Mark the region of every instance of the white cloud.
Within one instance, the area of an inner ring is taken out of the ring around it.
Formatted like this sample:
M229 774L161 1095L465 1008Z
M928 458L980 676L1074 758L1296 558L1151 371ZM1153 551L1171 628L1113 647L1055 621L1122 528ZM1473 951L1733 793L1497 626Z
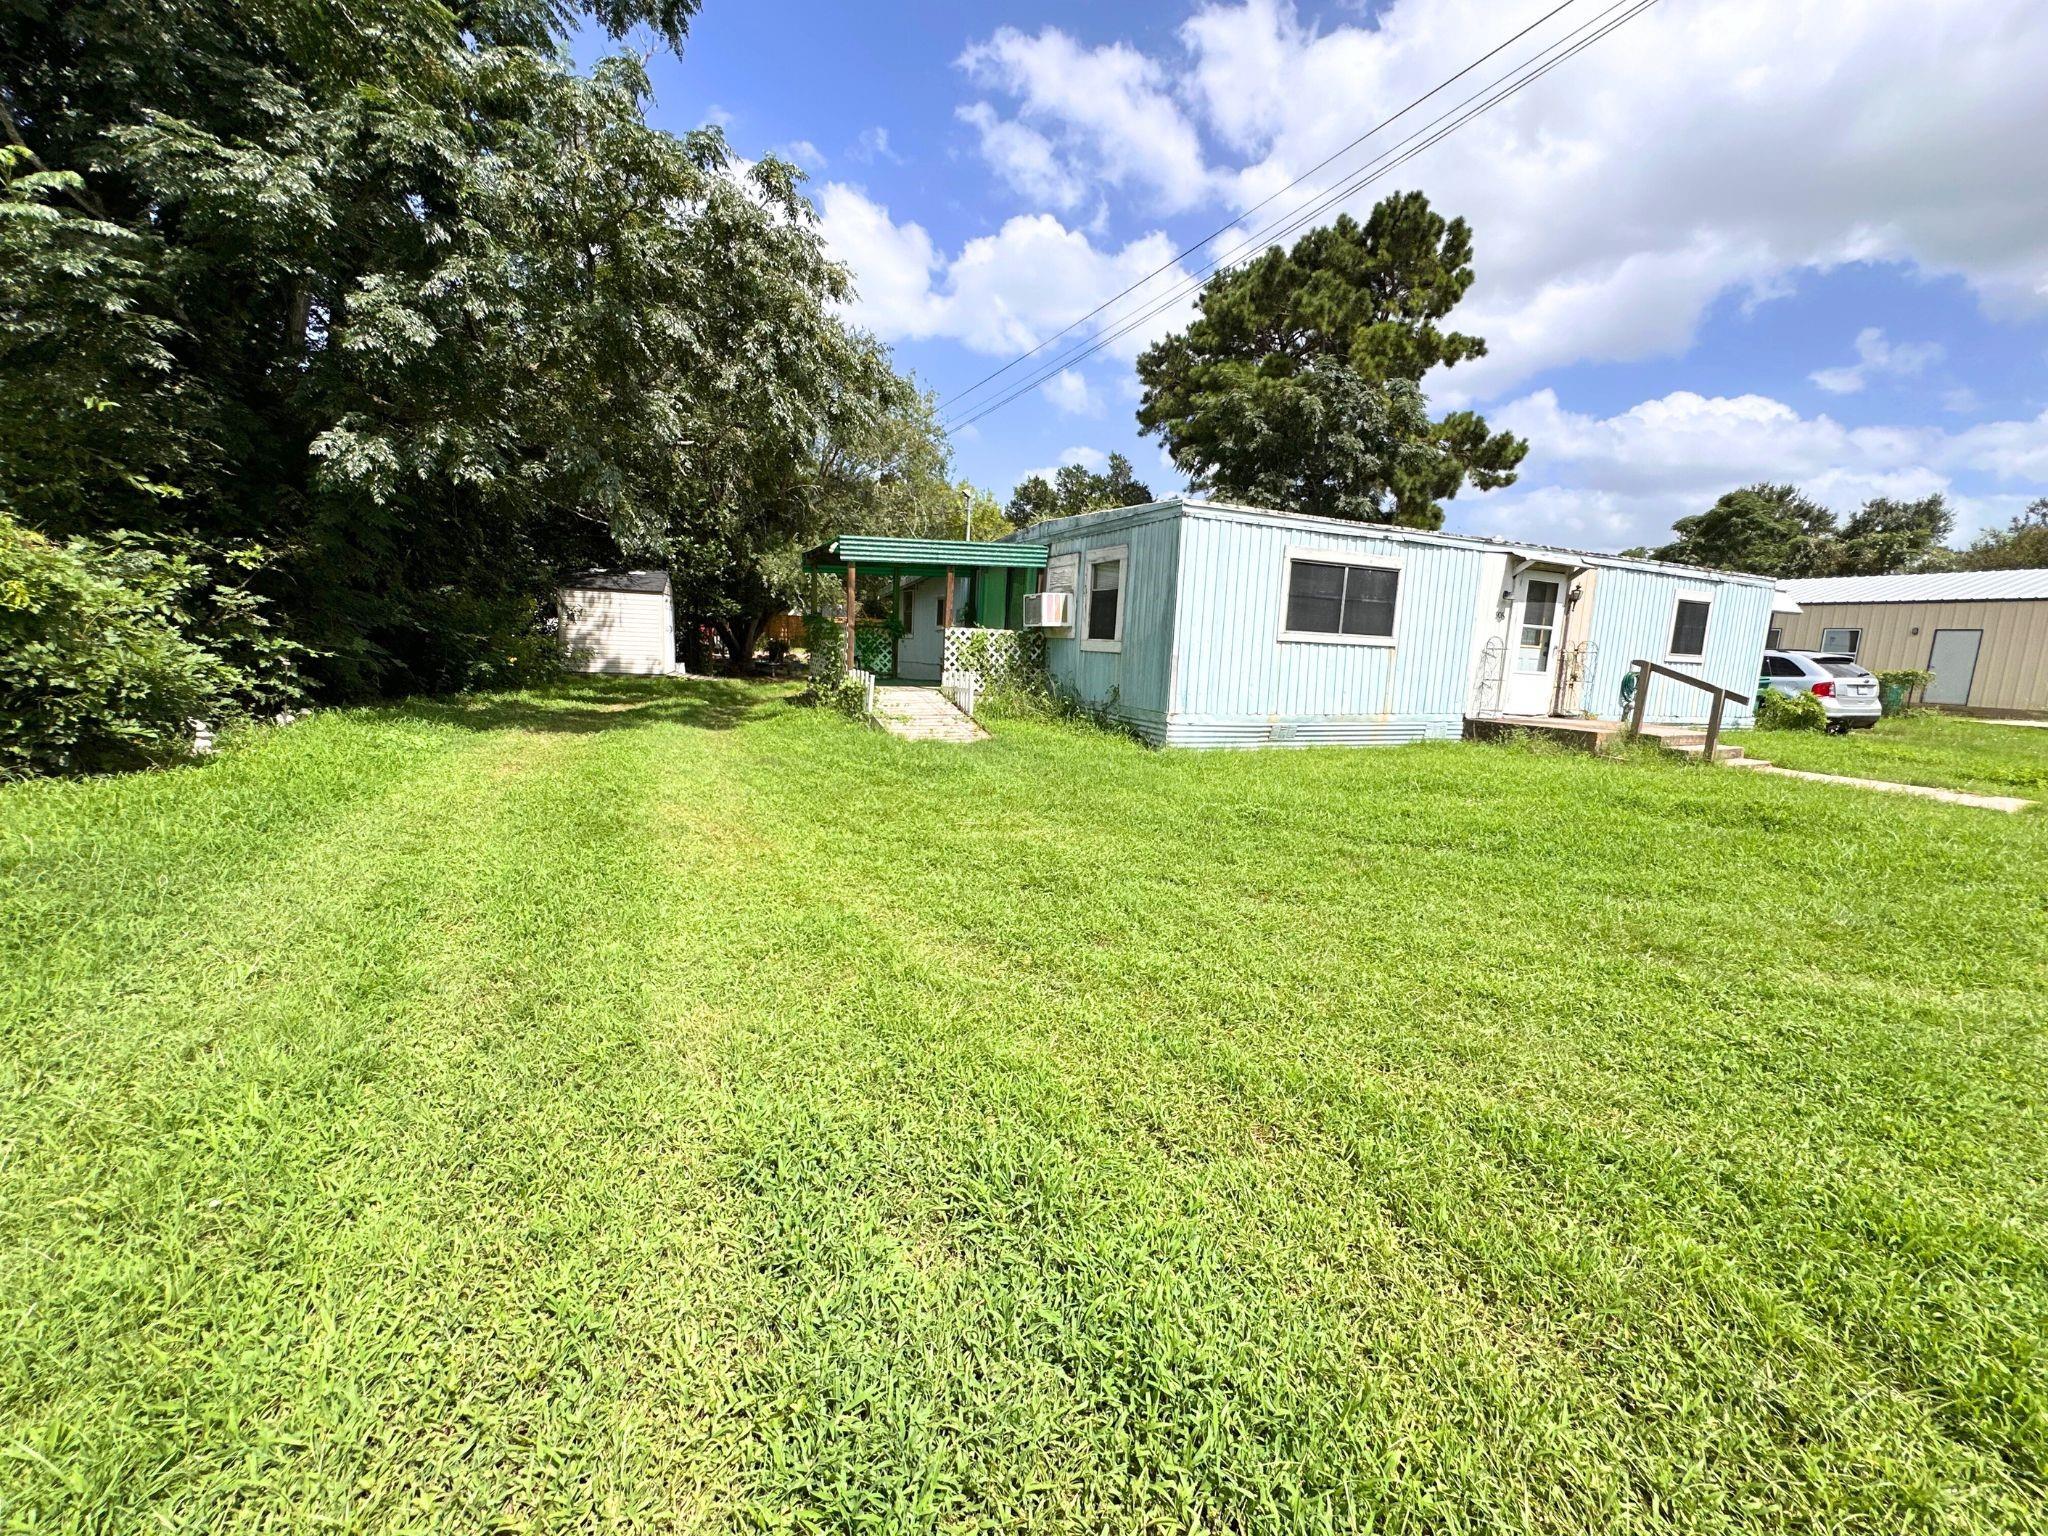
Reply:
M1017 98L1020 115L1050 155L1056 147L1064 176L1098 180L1118 189L1142 188L1159 209L1170 212L1190 207L1210 196L1211 180L1196 129L1168 91L1168 69L1125 43L1086 49L1059 29L1049 27L1032 36L1005 26L988 38L967 48L956 62L974 81ZM1007 178L1015 177L1015 161L1000 153L990 154L991 126L977 122L991 165ZM1031 196L1033 187L1012 182ZM993 107L987 109L991 125L996 123Z
M888 128L881 126L873 126L862 132L846 157L856 163L867 164L883 161L898 164L903 163L903 157L892 148Z
M1497 409L1493 422L1530 438L1532 448L1517 488L1450 504L1458 526L1497 532L1512 531L1607 547L1662 542L1675 518L1703 510L1728 489L1763 480L1790 482L1842 514L1877 495L1911 498L1942 492L1956 504L1960 532L1966 532L2010 502L2024 504L2025 494L1958 489L1957 482L2048 485L2048 412L2031 419L1988 423L1949 433L1934 427L1848 427L1825 414L1805 416L1786 403L1760 395L1713 397L1678 391L1605 418L1564 409L1554 391L1545 388Z
M983 157L1010 185L1028 197L1068 210L1081 201L1085 188L1082 179L1068 170L1045 135L1019 122L999 118L988 102L977 102L958 109L957 117L978 130Z
M775 153L809 171L819 171L825 168L829 162L824 153L809 140L798 139L781 146Z
M1065 368L1048 380L1042 387L1041 393L1059 411L1064 414L1096 416L1102 413L1101 399L1080 373L1070 368Z
M824 185L817 197L827 247L854 272L858 293L850 317L887 341L947 337L990 356L1023 352L1135 282L1144 285L1114 313L1169 293L1186 273L1171 261L1175 247L1157 231L1109 251L1049 213L1011 218L996 233L969 240L950 258L938 250L926 230L914 223L896 224L886 209L857 188L836 182ZM1193 299L1191 293L1104 349L1107 356L1128 361L1152 341L1186 323ZM1082 331L1060 341L1014 373L1019 385L1032 377L1035 366L1055 363L1091 332Z
M1474 225L1476 282L1455 323L1488 338L1490 353L1430 381L1445 403L1494 399L1545 368L1581 361L1634 360L1684 351L1715 298L1738 291L1749 313L1790 291L1795 274L1857 261L1904 261L1929 274L1959 274L1997 316L2048 313L2048 222L2032 189L2048 183L2048 7L2032 0L1718 0L1714 6L1658 5L1351 199L1355 212L1397 187L1416 187ZM1391 0L1360 25L1308 23L1288 0L1219 0L1196 5L1173 46L1152 57L1121 43L1088 49L1052 28L1030 36L1005 28L961 58L974 79L1017 100L1014 122L1036 134L1064 178L1145 192L1169 210L1219 197L1247 208L1460 68L1511 29L1495 0ZM1323 188L1584 19L1570 10L1316 178ZM1023 166L990 154L1007 180L1041 197ZM1298 191L1258 215L1262 221L1297 205ZM1227 153L1215 164L1204 155L1202 133Z
M1059 453L1057 464L1024 470L1017 475L1011 486L1012 493L1018 485L1036 476L1052 483L1061 467L1079 466L1093 473L1102 473L1107 467L1109 457L1106 451L1083 445L1068 448Z
M1860 392L1874 375L1909 376L1917 375L1944 355L1941 346L1933 343L1892 344L1879 327L1865 327L1855 339L1856 363L1816 371L1810 375L1812 382L1828 393L1845 394Z

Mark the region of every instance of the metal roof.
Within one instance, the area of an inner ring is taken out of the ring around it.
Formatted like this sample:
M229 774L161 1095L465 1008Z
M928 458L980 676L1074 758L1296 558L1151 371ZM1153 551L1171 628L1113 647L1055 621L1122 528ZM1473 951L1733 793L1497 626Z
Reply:
M2005 570L1794 579L1781 583L1785 591L1800 604L1857 603L1908 603L2023 600L2048 600L2048 569Z
M805 552L801 562L806 569L842 569L848 565L881 573L987 567L1044 568L1049 554L1045 546L1014 542L931 540L859 535L840 535L827 544Z
M1456 534L1311 514L1283 512L1180 495L1128 507L1098 510L1033 524L1006 539L1046 539L1066 535L1081 526L1097 526L1119 517L1145 518L1177 512L1247 520L1278 526L1302 526L1386 540L1442 545L1504 553L1542 563L1652 570L1701 579L1756 585L1775 585L1771 577L1492 536Z
M590 571L568 578L564 585L567 590L627 592L667 595L671 590L669 572L662 570L635 570L631 571Z

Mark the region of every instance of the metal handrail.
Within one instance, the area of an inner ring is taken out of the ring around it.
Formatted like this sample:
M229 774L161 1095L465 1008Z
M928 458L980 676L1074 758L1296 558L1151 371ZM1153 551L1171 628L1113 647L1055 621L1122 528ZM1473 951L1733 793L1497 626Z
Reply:
M1714 696L1706 732L1703 761L1713 763L1725 706L1729 700L1747 706L1752 702L1751 697L1640 657L1631 664L1637 675L1637 686L1630 731L1632 737L1639 736L1644 728L1651 676L1662 676L1709 693Z

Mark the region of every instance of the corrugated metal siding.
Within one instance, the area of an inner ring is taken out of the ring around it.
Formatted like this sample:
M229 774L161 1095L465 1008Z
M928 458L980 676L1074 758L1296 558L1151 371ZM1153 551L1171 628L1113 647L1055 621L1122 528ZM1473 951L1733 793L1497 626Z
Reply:
M1870 670L1927 669L1936 629L1975 629L1983 631L1967 709L2048 712L2048 601L1977 601L1928 603L1802 603L1802 613L1777 617L1781 649L1817 649L1825 627L1859 628L1863 632L1858 661Z
M595 673L630 674L669 674L675 671L675 643L672 603L667 592L647 593L571 588L560 592L561 635L572 669Z
M1485 556L1481 551L1403 541L1382 535L1214 517L1191 508L1183 522L1176 685L1169 711L1168 741L1178 744L1393 742L1460 735L1470 686L1471 629ZM1398 562L1401 570L1393 646L1281 640L1286 553L1295 548Z
M1092 705L1109 705L1116 716L1155 742L1164 739L1174 644L1176 576L1182 521L1170 505L1106 527L1087 527L1080 536L1055 536L1048 547L1052 557L1078 553L1083 559L1076 595L1077 610L1086 604L1086 553L1091 550L1121 545L1128 547L1121 651L1082 650L1079 643L1083 612L1076 613L1074 636L1048 638L1047 665L1056 684Z
M1600 570L1588 631L1596 651L1581 692L1580 707L1602 718L1621 719L1620 687L1634 660L1645 658L1754 697L1774 594L1769 586L1718 581L1704 572L1697 576L1608 567ZM1677 662L1668 657L1676 599L1682 591L1712 595L1704 657L1699 662ZM1660 679L1653 682L1647 719L1662 723L1704 723L1711 705L1708 694ZM1753 710L1730 704L1724 725L1748 724Z

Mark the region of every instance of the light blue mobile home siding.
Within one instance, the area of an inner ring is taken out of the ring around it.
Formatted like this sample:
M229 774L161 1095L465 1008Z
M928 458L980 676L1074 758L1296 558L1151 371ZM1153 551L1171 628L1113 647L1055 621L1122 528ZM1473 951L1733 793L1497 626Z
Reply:
M1048 539L1050 558L1079 553L1074 636L1048 638L1047 666L1057 686L1092 705L1103 706L1155 744L1164 742L1175 622L1174 601L1181 521L1171 504L1089 526L1076 537L1053 535ZM1083 650L1078 642L1085 613L1088 551L1126 545L1122 650L1114 651Z
M1167 739L1175 745L1374 743L1461 735L1470 685L1472 638L1484 552L1190 509L1183 522L1175 675ZM1397 562L1400 568L1393 646L1282 639L1286 556L1289 550L1326 550L1350 557Z
M1605 718L1621 718L1620 687L1634 659L1648 659L1754 697L1774 593L1771 584L1718 579L1703 573L1665 572L1603 565L1596 580L1590 636L1597 650L1581 696L1584 707ZM1704 656L1699 662L1675 661L1668 656L1677 599L1680 593L1709 596L1711 602ZM1653 684L1647 718L1654 722L1704 723L1712 701L1700 690L1658 679ZM1723 723L1731 726L1749 723L1753 710L1730 704Z

